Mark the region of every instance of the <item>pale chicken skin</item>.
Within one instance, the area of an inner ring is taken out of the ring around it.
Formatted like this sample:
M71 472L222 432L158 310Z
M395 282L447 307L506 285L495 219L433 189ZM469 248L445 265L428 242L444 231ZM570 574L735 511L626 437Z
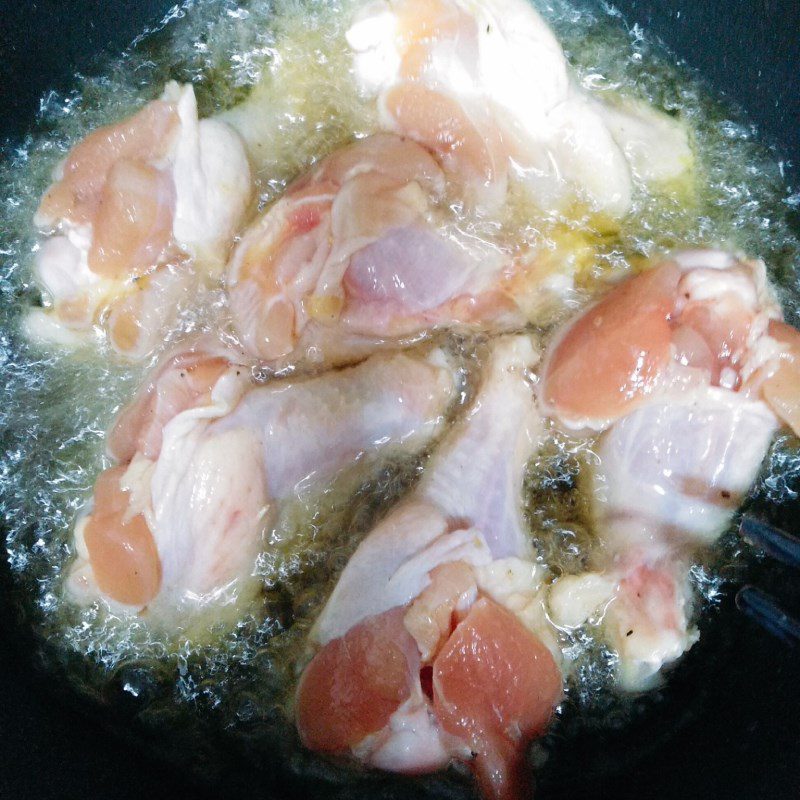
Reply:
M694 160L687 132L680 123L644 105L620 99L612 104L593 99L574 83L564 52L550 29L527 0L378 0L359 10L346 36L354 54L354 69L363 93L376 97L381 127L419 141L438 155L445 169L461 182L469 199L481 207L492 208L503 202L510 176L524 182L544 210L564 210L577 201L617 219L629 211L636 184L656 189L689 178Z
M544 731L561 696L562 682L544 614L540 569L535 564L522 513L522 484L525 465L538 446L542 424L535 406L529 371L537 357L529 339L521 336L494 340L480 387L469 412L452 429L432 457L416 489L375 527L352 556L313 629L309 644L316 653L301 676L295 706L299 734L306 746L324 753L347 754L381 769L415 774L440 769L453 759L469 762L487 797L521 798L528 783L523 758L527 744Z
M604 618L607 633L620 656L620 682L629 689L645 688L656 678L661 667L679 657L698 637L688 622L692 605L687 572L696 549L712 544L728 525L755 477L781 420L796 420L795 378L798 335L780 321L780 310L768 286L763 263L742 261L718 250L684 252L620 284L556 335L546 358L540 392L543 408L563 426L574 431L601 431L590 481L595 524L602 545L595 572L561 578L552 589L550 604L553 621L570 629L594 615Z
M440 429L457 384L455 372L438 349L425 356L380 355L349 369L300 380L276 380L254 386L246 360L224 347L203 341L168 357L133 403L121 415L108 443L111 456L119 463L98 478L92 508L76 527L77 560L69 582L73 593L89 601L102 596L110 605L173 625L205 611L215 615L250 598L260 585L253 577L255 559L263 547L262 536L284 499L328 485L338 474L360 460L399 448L412 453L425 446Z
M78 345L99 323L115 351L134 360L150 353L174 321L176 307L186 293L201 279L220 274L235 233L243 220L252 192L249 163L238 135L227 124L211 119L199 120L192 87L169 83L162 96L122 122L97 129L72 149L54 173L54 181L43 197L34 220L44 237L36 254L35 273L46 294L47 308L30 312L26 326L31 337Z
M443 196L445 180L441 169L428 151L407 139L381 133L354 143L330 155L299 180L247 231L236 250L227 271L227 284L234 327L244 347L252 355L280 365L305 360L330 364L351 361L379 347L412 340L438 328L458 326L500 331L522 327L526 321L510 290L515 267L510 258L493 245L445 232L436 204Z

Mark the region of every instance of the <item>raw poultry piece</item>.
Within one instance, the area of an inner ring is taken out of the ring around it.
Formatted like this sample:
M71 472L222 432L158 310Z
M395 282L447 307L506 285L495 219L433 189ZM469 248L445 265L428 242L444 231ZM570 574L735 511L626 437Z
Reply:
M76 526L77 559L70 580L73 593L91 601L101 596L113 606L178 624L207 609L214 615L251 597L259 586L253 575L256 556L263 548L262 537L284 499L326 487L339 473L365 458L399 449L409 453L422 449L440 429L457 384L455 369L438 349L422 355L387 354L373 357L356 367L299 380L277 379L255 386L249 369L235 352L202 340L167 357L119 419L109 438L109 453L117 464L99 475L91 508Z
M528 319L514 300L527 273L495 246L447 227L436 204L444 190L444 175L432 156L419 145L391 134L380 134L356 142L327 157L294 184L245 234L228 266L227 283L235 328L248 353L277 365L302 361L336 363L350 360L388 344L407 342L438 328L456 326L502 331L522 327Z
M296 697L297 726L304 744L319 752L350 755L377 768L415 774L444 768L452 759L470 763L487 797L521 797L526 783L524 756L527 743L545 730L561 694L562 682L541 600L543 569L535 564L522 513L522 488L525 465L538 447L542 426L535 405L529 370L538 359L528 336L498 338L492 343L480 387L467 414L451 429L432 457L417 487L374 528L353 555L310 634L310 646L317 652L302 674Z
M630 689L644 688L655 679L661 666L677 659L698 637L689 624L691 601L688 570L696 549L712 544L725 529L752 484L781 420L797 424L798 334L780 321L781 312L769 287L762 261L741 261L726 252L686 251L620 284L557 334L546 357L540 394L546 411L568 430L601 432L590 485L599 549L592 573L563 577L554 586L549 604L554 622L572 628L594 615L603 616L607 635L620 656L620 681Z
M83 341L96 323L102 326L112 347L127 358L141 358L163 339L164 328L173 321L180 300L202 277L219 274L252 195L250 167L239 137L229 125L214 119L199 120L193 87L170 82L160 99L150 102L130 118L95 130L73 148L59 165L35 215L35 224L45 236L36 252L35 273L47 296L47 308L30 312L26 326L31 336L73 344Z
M546 23L526 0L376 0L359 11L346 36L354 54L354 70L362 91L376 98L382 128L413 138L438 154L446 170L459 177L474 202L489 208L504 201L509 174L527 183L543 210L565 210L577 200L616 219L628 213L636 184L657 190L687 179L694 159L684 125L644 104L619 98L606 102L595 99L576 85L561 47Z

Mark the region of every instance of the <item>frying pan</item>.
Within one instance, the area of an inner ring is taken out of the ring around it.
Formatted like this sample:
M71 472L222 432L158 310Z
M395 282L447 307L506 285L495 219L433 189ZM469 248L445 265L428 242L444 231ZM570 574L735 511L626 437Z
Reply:
M544 743L551 755L539 774L539 798L603 798L785 800L800 798L800 653L778 643L734 611L731 592L705 623L702 642L681 663L656 702L627 728L568 736L558 726ZM233 761L219 784L199 783L189 770L159 759L136 732L61 689L59 680L48 672L34 636L21 617L20 603L2 562L0 576L0 798L70 798L120 800L148 797L261 797L308 796ZM800 4L792 0L614 0L629 25L638 23L664 40L676 55L698 70L709 84L743 109L786 165L787 180L800 178ZM40 96L48 89L67 89L74 71L90 71L99 52L117 53L148 24L160 18L171 4L168 0L82 0L18 3L6 0L0 6L0 138L14 140L32 127ZM746 577L778 594L786 605L800 611L798 577L764 561L756 561ZM788 530L800 530L800 503L794 495L779 506L753 509ZM334 796L350 797L347 788Z

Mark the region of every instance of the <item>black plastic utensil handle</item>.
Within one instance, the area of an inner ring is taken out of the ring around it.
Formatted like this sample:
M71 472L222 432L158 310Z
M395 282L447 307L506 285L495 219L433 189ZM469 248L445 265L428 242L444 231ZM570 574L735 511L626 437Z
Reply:
M740 534L749 542L765 551L767 555L792 567L800 568L800 539L761 520L745 515L742 519L740 527Z
M797 645L800 641L800 622L785 612L771 596L756 587L748 585L739 590L736 596L736 604L739 609L769 632L791 645Z

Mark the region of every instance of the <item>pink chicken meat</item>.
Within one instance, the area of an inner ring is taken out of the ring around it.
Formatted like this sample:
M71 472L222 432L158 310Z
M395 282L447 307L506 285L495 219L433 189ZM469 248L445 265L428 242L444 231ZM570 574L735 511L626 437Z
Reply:
M125 357L138 358L148 354L162 338L183 295L203 276L218 275L226 260L233 237L244 216L252 192L250 170L242 142L231 126L214 119L199 120L193 88L169 83L160 99L154 100L126 120L97 129L72 148L54 173L54 181L43 197L35 217L36 225L46 236L37 249L35 273L46 292L49 307L29 313L27 331L34 337L76 344L100 324L113 348Z
M310 748L330 754L350 754L370 765L393 771L419 773L442 769L451 759L469 762L488 797L519 797L526 783L524 760L526 744L544 731L561 696L561 672L539 632L544 618L510 609L502 587L515 575L521 576L518 595L526 593L531 607L537 604L538 579L522 516L522 484L525 465L538 446L541 427L528 372L537 359L528 337L495 339L480 387L469 412L447 435L412 494L384 518L360 545L345 569L311 633L310 645L316 652L302 675L296 697L297 724L302 740Z
M684 252L621 284L556 335L546 359L540 395L547 412L569 430L601 432L591 482L595 523L602 545L595 572L560 579L549 597L554 622L572 628L598 612L604 617L607 632L620 657L620 681L631 689L643 688L655 679L661 666L678 658L697 638L688 621L691 602L687 576L693 551L712 543L727 527L754 479L781 420L796 424L798 335L780 320L780 310L768 286L763 263L743 261L720 251Z
M653 189L685 177L691 170L693 158L687 131L677 121L649 107L619 98L611 102L594 98L573 80L566 56L552 31L530 2L518 0L375 0L359 9L346 36L353 53L354 71L363 93L376 98L379 120L382 128L411 138L435 152L446 171L460 183L468 200L488 209L504 202L510 177L527 187L544 210L565 210L578 199L596 212L620 218L629 211L636 184Z
M72 591L90 599L100 597L129 611L175 621L177 611L188 617L199 611L235 605L258 587L252 578L255 560L263 546L262 535L283 499L326 484L359 459L395 448L413 451L421 448L438 432L456 387L455 372L438 349L425 356L381 355L352 368L302 380L274 380L259 386L252 383L250 370L234 352L208 342L198 342L166 359L119 419L109 439L109 451L117 464L98 478L92 510L76 526L78 557L71 578Z
M246 232L227 269L227 283L234 326L247 352L278 365L303 360L331 363L351 361L381 346L415 339L434 329L461 325L500 331L521 327L526 321L513 299L509 283L513 272L511 260L494 246L445 229L437 203L443 198L444 174L430 153L412 141L388 134L379 134L356 142L327 157L302 178Z

